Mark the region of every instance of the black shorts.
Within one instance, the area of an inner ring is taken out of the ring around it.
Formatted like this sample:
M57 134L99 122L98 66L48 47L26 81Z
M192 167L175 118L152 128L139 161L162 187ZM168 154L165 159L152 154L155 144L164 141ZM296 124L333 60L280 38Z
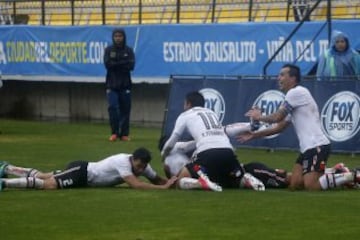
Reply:
M88 162L84 161L75 161L70 163L69 163L65 170L59 173L54 175L54 177L57 183L59 189L60 188L69 188L86 187L87 185L87 170Z
M310 172L318 172L322 173L324 172L331 149L331 145L327 145L323 145L315 148L310 149L299 155L296 161L296 163L301 165L303 169L303 175Z
M239 188L239 182L244 173L244 171L236 157L232 149L224 148L219 149L210 149L202 152L196 155L195 160L191 163L187 164L186 167L190 173L193 178L198 178L199 176L196 171L196 167L199 166L204 173L208 176L210 180L217 183L224 188Z
M244 167L245 171L251 174L258 179L264 184L266 188L285 188L288 186L287 177L286 179L287 174L286 171L282 170L282 171L274 169L271 168L262 163L256 162L250 162L252 163L244 164Z

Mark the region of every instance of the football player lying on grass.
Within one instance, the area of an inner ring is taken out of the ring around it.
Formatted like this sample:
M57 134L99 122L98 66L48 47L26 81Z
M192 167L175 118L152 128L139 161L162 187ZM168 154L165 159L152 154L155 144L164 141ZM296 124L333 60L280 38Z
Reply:
M251 162L244 165L245 171L250 173L264 183L266 188L287 188L291 180L291 173L283 169L274 169L260 162ZM346 167L344 163L336 163L333 167L325 168L324 175L318 180L321 181L321 179L328 181L328 178L333 178L333 181L336 186L326 188L325 189L326 185L322 184L324 186L323 190L330 188L340 187L349 188L359 188L358 184L354 178L354 172L352 172Z
M168 179L159 176L150 166L151 156L150 152L144 148L138 148L132 154L122 153L110 156L97 162L77 161L69 163L65 170L45 173L33 168L25 168L12 165L6 162L0 162L0 190L4 188L22 188L45 189L60 189L69 188L92 187L109 187L118 185L126 182L131 188L140 189L169 189L175 182L177 177L172 177ZM145 177L152 183L142 181L137 177L141 175ZM17 176L17 178L6 178L7 175Z

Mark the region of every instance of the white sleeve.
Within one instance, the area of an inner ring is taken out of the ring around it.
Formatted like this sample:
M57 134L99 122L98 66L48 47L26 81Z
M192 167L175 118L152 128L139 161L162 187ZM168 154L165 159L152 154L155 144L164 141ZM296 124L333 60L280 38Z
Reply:
M177 142L174 147L172 151L173 152L178 152L186 154L187 153L194 151L196 148L196 143L193 139L192 141L182 142Z
M132 167L131 166L130 161L117 161L119 162L115 165L116 167L116 169L121 177L123 178L131 175L134 175L132 171Z
M281 108L285 109L287 116L285 120L289 122L290 120L291 122L291 116L293 111L300 106L305 105L309 103L307 95L308 95L308 91L304 88L299 86L289 90L285 96L284 102L282 103Z
M148 164L144 171L142 175L149 179L154 179L157 175L157 174L152 168L150 165L151 164Z
M166 142L161 152L161 155L164 156L165 152L174 147L176 143L177 142L184 131L186 127L186 121L184 120L184 116L183 114L179 114L181 115L177 118L174 129L170 137Z
M304 88L296 87L297 88L290 89L286 95L285 98L285 102L289 104L291 107L293 109L303 105L305 105L309 103L309 99L307 96L306 98L307 92Z

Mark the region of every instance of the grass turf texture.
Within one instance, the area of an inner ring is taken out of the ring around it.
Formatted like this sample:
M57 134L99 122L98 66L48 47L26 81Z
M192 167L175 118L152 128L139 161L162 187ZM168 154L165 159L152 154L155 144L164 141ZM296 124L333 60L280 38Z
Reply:
M340 190L321 192L291 192L287 190L268 190L264 192L258 192L247 190L226 190L221 193L199 191L161 190L146 191L136 190L122 186L117 188L55 190L51 191L23 190L6 190L0 193L0 239L6 240L77 239L129 239L133 240L184 239L326 239L349 238L356 239L360 232L359 226L360 192L356 190ZM153 154L152 166L162 175L160 157L157 145L161 130L156 128L131 128L131 142L107 142L109 128L107 124L82 123L59 123L0 120L0 159L22 166L34 167L44 170L62 169L69 161L78 160L96 161L106 156L120 152L131 152L140 145L150 149ZM290 169L297 155L295 151L278 151L272 152L256 149L240 149L236 152L242 162L257 160L265 162L270 166ZM360 166L360 155L352 156L344 154L333 154L330 159L330 165L341 161L351 167Z

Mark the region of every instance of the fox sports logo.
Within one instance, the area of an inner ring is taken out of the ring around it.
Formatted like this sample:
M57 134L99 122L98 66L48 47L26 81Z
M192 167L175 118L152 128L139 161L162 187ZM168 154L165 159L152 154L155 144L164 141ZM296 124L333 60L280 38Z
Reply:
M273 113L277 111L283 102L284 100L285 95L281 92L277 90L271 90L264 92L256 98L255 102L252 105L258 107L261 111L263 116L264 115L268 115ZM266 123L261 123L260 131L262 129L268 128L272 126L272 124ZM265 138L273 138L279 135L275 134L267 137Z
M225 102L223 97L217 90L210 88L205 88L198 91L204 96L205 100L205 107L210 109L214 111L217 115L220 122L222 122L224 118L225 114Z
M325 104L322 110L321 115L322 126L323 130L328 137L332 140L338 142L345 141L352 138L359 132L360 128L360 99L358 95L352 92L348 91L342 91L332 96Z

